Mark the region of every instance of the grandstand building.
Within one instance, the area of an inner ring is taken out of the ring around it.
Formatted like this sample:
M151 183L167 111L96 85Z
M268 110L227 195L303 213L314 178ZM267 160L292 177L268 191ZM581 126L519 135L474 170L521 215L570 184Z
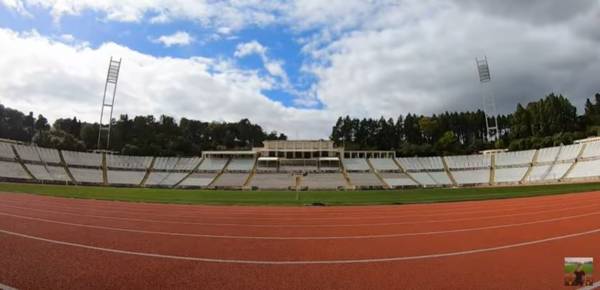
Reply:
M590 139L570 145L520 151L492 150L473 155L420 157L397 157L394 151L346 151L341 147L336 147L332 141L317 140L265 141L263 147L245 151L204 151L201 156L177 157L132 156L113 154L109 152L77 152L30 146L4 140L0 141L0 180L22 182L144 187L185 188L207 188L261 190L302 190L325 189L331 190L374 189L383 189L419 187L496 186L544 183L600 181L600 140Z

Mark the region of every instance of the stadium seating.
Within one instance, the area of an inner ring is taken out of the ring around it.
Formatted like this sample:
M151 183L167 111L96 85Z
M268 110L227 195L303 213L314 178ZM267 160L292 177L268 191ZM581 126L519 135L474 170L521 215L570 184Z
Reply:
M134 169L146 169L150 167L153 158L148 156L134 156L120 155L106 154L106 164L108 168Z
M98 167L102 166L102 154L92 153L81 152L67 151L63 150L62 153L66 163L70 166L72 165L81 166Z
M135 171L113 170L107 170L107 181L109 184L124 185L139 185L142 181L146 173L145 171Z
M411 172L413 173L409 173L418 183L424 186L435 186L439 184L431 177L431 175L427 172Z
M365 173L353 172L349 172L348 175L352 184L355 186L360 187L382 187L384 186L375 174L371 173L363 172Z
M429 172L429 174L438 185L452 185L452 182L446 172L442 171L438 172Z
M176 157L156 157L155 160L153 167L154 170L174 170L180 158Z
M174 169L180 171L191 171L203 160L199 157L183 157L178 160L178 161Z
M517 183L521 181L526 173L527 173L528 167L510 167L506 168L495 168L495 177L494 179L495 183Z
M295 186L295 181L290 174L282 173L257 173L251 178L250 186L259 188L260 189L287 189L291 187Z
M524 151L503 152L497 154L495 162L496 167L507 166L518 166L527 165L531 163L535 154L536 150L526 150Z
M342 162L346 171L368 171L371 169L370 168L366 160L367 159L357 158L353 158L349 159L342 159Z
M537 165L532 167L530 172L526 179L527 182L534 182L544 180L547 174L551 169L552 165L546 165Z
M14 160L16 157L12 149L11 144L0 142L0 158L6 159L9 160Z
M398 160L400 164L405 170L410 171L433 170L443 170L444 166L441 157L414 157L410 158L399 158Z
M242 187L247 179L249 175L248 173L237 173L227 172L219 176L213 185L215 187Z
M33 146L15 145L15 148L21 160L25 161L38 162L60 164L61 161L58 150Z
M307 187L310 189L334 189L342 187L346 187L347 184L346 181L341 173L312 173L302 177L301 182L301 187Z
M65 170L64 167L58 166L47 166L35 164L25 164L27 168L37 180L48 181L60 181L64 182L67 181L71 181Z
M226 159L209 158L205 158L200 165L197 170L199 171L216 172L223 170L223 169L227 163L228 160Z
M407 174L400 173L384 172L383 172L379 174L389 186L394 187L396 187L417 186L417 182L416 184Z
M103 183L102 171L100 169L78 168L70 167L69 169L73 177L77 182L84 183L90 183L99 184Z
M485 168L491 166L491 155L463 155L461 156L449 156L445 157L447 164L449 169L466 169Z
M580 161L575 164L573 170L568 174L567 178L592 178L590 177L600 178L600 159L595 159L597 160L592 160Z
M248 172L252 170L254 166L255 160L253 159L239 159L233 158L230 162L227 167L227 171L244 172Z
M593 142L595 143L591 143L587 144L581 156L581 158L595 158L600 157L600 142Z
M553 165L551 169L548 173L545 178L545 180L557 180L563 177L569 168L571 167L572 163L558 163Z
M0 161L0 177L18 179L31 179L31 178L19 163L16 162Z
M559 154L557 158L557 161L562 161L573 160L577 158L583 146L582 144L572 144L574 145L570 145L564 146L562 147Z
M544 163L553 162L555 161L560 150L560 147L550 147L548 148L543 148L539 149L537 158L536 162L539 163Z
M400 170L400 169L394 161L393 159L389 158L371 158L369 160L374 169L378 171L396 171Z
M490 169L478 169L476 170L471 170L451 171L452 176L458 185L469 185L484 184L488 184L490 180Z
M208 186L217 175L217 173L193 173L184 180L178 185L181 187L204 187Z
M148 177L145 183L146 186L173 186L183 179L187 174L178 172L151 172Z

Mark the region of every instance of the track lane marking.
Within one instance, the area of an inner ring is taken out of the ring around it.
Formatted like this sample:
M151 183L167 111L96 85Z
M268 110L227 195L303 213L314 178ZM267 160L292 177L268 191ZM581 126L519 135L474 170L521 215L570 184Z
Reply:
M4 284L0 283L0 289L3 290L17 290L16 288L12 287L9 286Z
M223 223L188 222L180 221L170 221L147 219L104 216L100 215L89 215L58 211L15 206L1 204L0 207L7 207L11 208L36 211L52 213L65 215L85 217L117 220L143 222L147 222L169 224L185 224L192 225L215 226L249 227L269 228L292 227L328 228L333 227L347 227L370 226L383 226L406 225L410 225L447 222L468 221L475 221L489 219L530 215L539 214L543 214L553 212L559 212L592 207L600 204L595 204L566 208L562 208L554 210L550 210L503 215L470 218L450 219L446 219L423 221L396 222L384 223L354 224L269 224L245 224Z
M349 264L372 263L402 261L431 259L458 256L497 251L502 250L522 247L550 242L560 240L600 233L600 228L596 228L592 230L524 242L499 246L461 251L422 255L381 258L353 259L327 260L284 260L280 261L274 260L254 260L226 259L184 256L171 255L132 251L99 247L76 243L50 239L0 229L0 233L54 244L81 248L105 252L138 256L176 260L202 262L238 264L265 265L303 265L326 264Z
M51 223L71 226L114 231L171 236L177 236L203 238L224 239L239 239L262 240L330 240L353 239L365 239L392 238L414 236L423 236L467 232L495 229L507 228L560 221L597 215L600 215L600 210L594 212L570 216L540 220L527 222L478 227L449 230L422 232L372 235L338 236L300 236L296 237L290 236L286 237L280 236L247 236L225 235L201 234L154 231L142 230L94 225L82 224L60 221L49 219L25 216L2 212L0 212L0 215L21 219Z

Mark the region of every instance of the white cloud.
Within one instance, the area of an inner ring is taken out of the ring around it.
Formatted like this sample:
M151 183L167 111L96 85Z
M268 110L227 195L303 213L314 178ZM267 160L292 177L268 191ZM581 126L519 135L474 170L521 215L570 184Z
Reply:
M62 34L61 36L60 34L60 39L66 42L70 43L75 41L75 37L73 35L69 34Z
M196 57L188 59L162 58L147 55L113 43L106 43L97 48L74 46L46 38L35 32L21 34L5 29L0 29L0 72L5 77L0 84L0 103L26 112L35 111L53 119L60 117L74 116L90 122L97 122L107 63L110 56L121 57L123 61L114 115L168 114L178 117L196 118L207 121L216 120L237 121L245 117L262 125L267 130L277 130L304 138L322 137L328 134L329 128L335 117L320 111L288 108L267 98L260 91L272 88L272 83L250 71L240 70L230 61ZM305 120L315 120L308 124Z
M238 44L234 53L234 56L241 58L249 55L256 54L262 57L265 57L267 49L266 47L265 47L257 41L253 39L253 41Z
M194 40L194 39L191 35L186 32L180 31L178 31L173 34L169 35L164 35L157 38L153 39L153 42L160 43L167 47L170 47L175 45L178 46L185 46L191 44Z

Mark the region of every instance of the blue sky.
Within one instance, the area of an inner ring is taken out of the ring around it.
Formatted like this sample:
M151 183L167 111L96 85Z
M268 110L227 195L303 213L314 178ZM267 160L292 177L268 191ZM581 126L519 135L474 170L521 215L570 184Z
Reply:
M600 89L596 76L600 74L600 20L600 2L596 0L564 1L420 0L331 0L325 4L320 0L247 0L225 1L190 0L163 1L155 0L0 0L0 73L5 77L0 84L0 103L27 112L42 113L51 119L74 116L87 121L95 121L99 114L99 105L108 59L112 56L124 58L115 114L163 114L212 121L234 121L247 118L269 130L277 130L299 138L327 138L338 116L387 118L409 113L430 114L448 111L481 109L483 90L477 81L474 58L487 55L492 72L492 91L495 96L499 113L511 113L517 104L536 100L551 92L566 94L578 107Z

